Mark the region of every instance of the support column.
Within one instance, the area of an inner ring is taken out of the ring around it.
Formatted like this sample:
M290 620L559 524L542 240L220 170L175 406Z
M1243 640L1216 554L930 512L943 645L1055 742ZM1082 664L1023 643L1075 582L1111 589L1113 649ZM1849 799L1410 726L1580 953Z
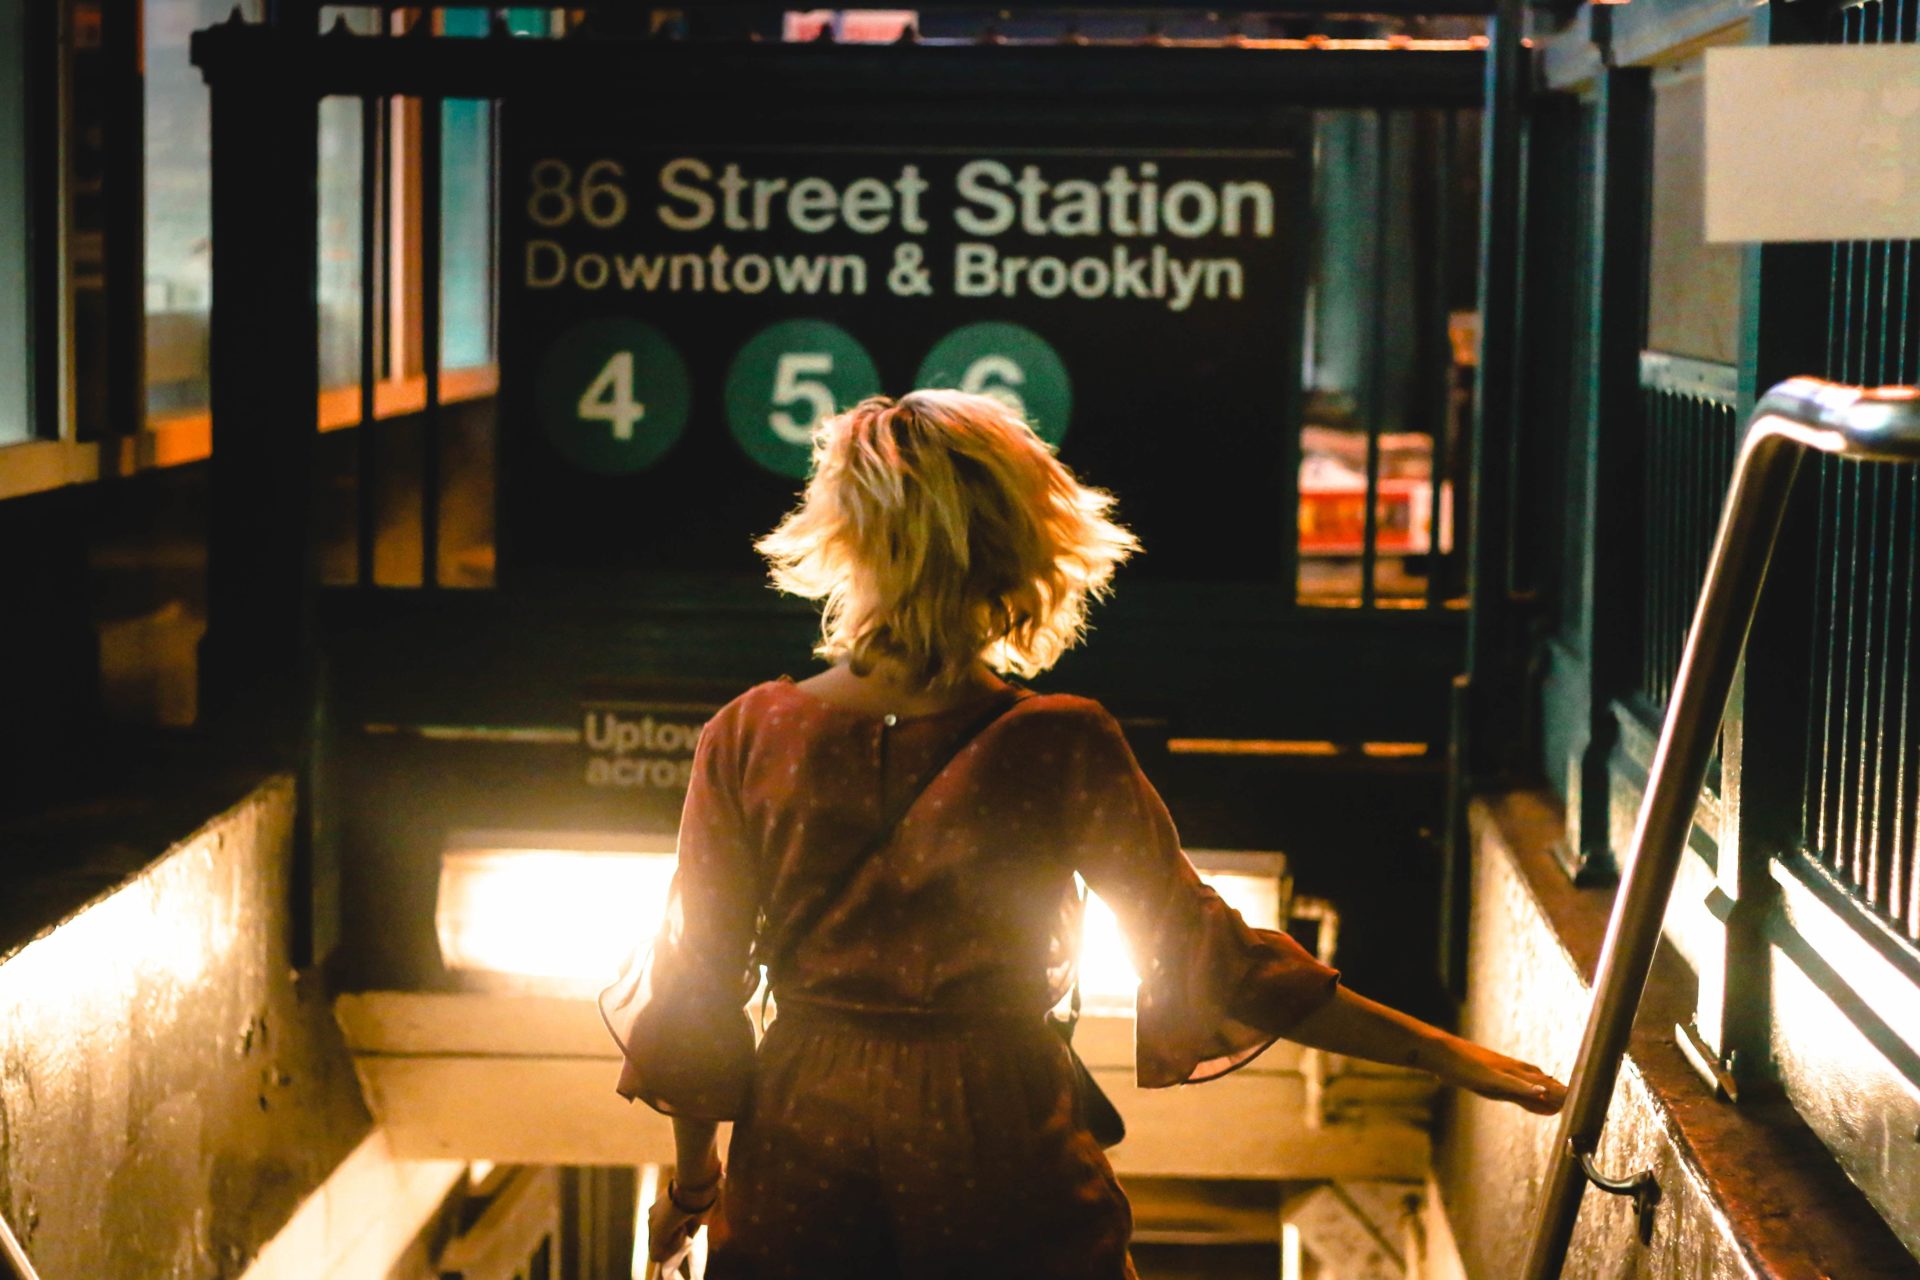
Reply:
M1576 881L1604 880L1617 872L1609 845L1610 759L1618 734L1611 702L1631 687L1638 648L1638 567L1625 550L1637 545L1643 505L1641 476L1644 430L1638 359L1646 329L1652 92L1648 69L1607 67L1596 78L1592 103L1592 209L1589 230L1593 282L1584 319L1586 353L1584 427L1574 446L1586 448L1584 509L1588 524L1576 589L1585 598L1583 645L1587 669L1585 745L1569 783L1567 852Z
M1715 889L1708 905L1725 930L1722 949L1702 966L1693 1026L1676 1030L1681 1046L1703 1075L1729 1097L1769 1087L1771 949L1763 932L1778 895L1768 868L1774 856L1798 844L1807 739L1812 503L1821 464L1801 468L1722 727L1720 829ZM1754 245L1743 250L1738 358L1738 414L1744 423L1759 395L1791 375L1824 373L1829 288L1830 245L1799 243ZM1824 39L1825 11L1801 5L1771 5L1753 11L1753 41L1769 45L1817 43Z
M1512 753L1522 720L1509 565L1514 433L1518 395L1521 260L1523 251L1522 119L1530 80L1529 56L1524 46L1525 0L1498 0L1486 55L1479 262L1480 345L1470 440L1467 671L1454 680L1450 718L1448 809L1442 881L1440 967L1443 983L1458 996L1464 989L1471 853L1466 814L1468 799L1486 779L1510 771L1519 763Z
M313 565L311 469L317 425L317 223L318 108L293 40L280 48L287 56L244 60L219 57L218 29L195 39L195 54L210 88L213 265L210 346L212 432L207 631L201 645L201 719L209 729L284 767L302 759L311 704Z

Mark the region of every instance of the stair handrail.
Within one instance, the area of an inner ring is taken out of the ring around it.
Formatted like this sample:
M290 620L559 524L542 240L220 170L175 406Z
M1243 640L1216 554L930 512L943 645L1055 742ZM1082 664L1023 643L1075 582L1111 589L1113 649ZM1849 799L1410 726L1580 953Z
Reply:
M1711 755L1800 463L1809 450L1859 462L1920 463L1920 387L1861 388L1801 376L1778 384L1761 398L1749 418L1637 820L1625 872L1613 906L1595 980L1594 995L1531 1235L1523 1280L1557 1280L1565 1261L1587 1181L1636 1198L1645 1214L1658 1194L1650 1174L1615 1180L1600 1175L1593 1160L1654 954Z
M0 1264L4 1264L4 1280L39 1280L38 1274L20 1242L8 1224L4 1216L0 1216Z

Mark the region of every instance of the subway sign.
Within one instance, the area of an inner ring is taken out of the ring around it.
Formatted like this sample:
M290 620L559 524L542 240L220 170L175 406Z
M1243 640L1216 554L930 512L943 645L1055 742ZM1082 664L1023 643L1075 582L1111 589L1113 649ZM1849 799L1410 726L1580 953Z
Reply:
M644 120L580 122L559 109L512 103L505 114L502 173L502 578L538 566L752 571L749 539L779 519L808 471L814 423L871 395L939 385L994 396L1014 407L1090 479L1116 488L1152 548L1278 540L1268 487L1285 464L1284 414L1296 382L1304 257L1304 118L1290 111L1224 124L1219 147L1156 145L1150 127L1032 126L975 142L953 140L951 123L914 142L904 121L855 133L789 126L777 141L751 141L752 128L674 139ZM1213 445L1232 453L1202 460L1178 456L1182 447Z

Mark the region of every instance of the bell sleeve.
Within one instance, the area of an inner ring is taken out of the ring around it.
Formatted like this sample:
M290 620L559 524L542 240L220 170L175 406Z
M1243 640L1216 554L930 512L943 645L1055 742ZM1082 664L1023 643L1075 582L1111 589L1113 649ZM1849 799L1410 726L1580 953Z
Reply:
M1161 1087L1212 1080L1247 1063L1335 994L1339 975L1285 933L1251 927L1204 882L1182 850L1170 813L1136 761L1117 722L1099 705L1089 703L1069 759L1077 870L1116 914L1140 979L1136 1002L1136 1073L1141 1087Z
M754 854L741 816L737 741L731 715L725 710L710 721L697 743L677 843L677 866L670 885L664 917L650 950L599 996L600 1012L625 1057L616 1091L668 1115L717 1121L733 1120L742 1114L750 1091L755 1043L745 1006L758 982L748 960L758 908Z

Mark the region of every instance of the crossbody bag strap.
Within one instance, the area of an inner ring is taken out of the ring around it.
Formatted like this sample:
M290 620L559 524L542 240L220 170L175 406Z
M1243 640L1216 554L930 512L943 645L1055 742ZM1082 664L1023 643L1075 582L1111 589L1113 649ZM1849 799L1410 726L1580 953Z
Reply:
M766 923L757 930L752 962L755 967L766 966L771 975L773 964L815 927L835 902L839 901L858 874L889 843L901 821L960 753L1011 708L1032 695L1031 691L1015 685L1011 696L999 695L986 711L960 733L917 787L905 794L886 812L874 834L842 869L831 891L818 896L810 910L788 922L778 947L768 945Z

